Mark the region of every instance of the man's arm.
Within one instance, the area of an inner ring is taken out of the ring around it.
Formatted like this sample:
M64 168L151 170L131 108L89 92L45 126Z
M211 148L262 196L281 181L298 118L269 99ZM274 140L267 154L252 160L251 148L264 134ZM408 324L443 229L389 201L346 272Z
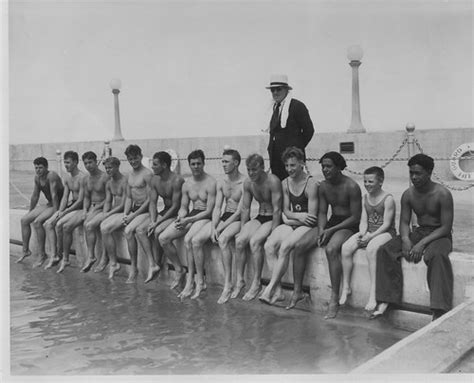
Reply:
M222 208L223 200L224 202L223 189L223 182L221 179L217 184L217 189L215 203L214 209L212 215L212 229L215 230L220 221L220 217Z
M88 185L90 178L90 176L86 176L84 179L83 186L84 184L84 191L83 210L83 215L84 215L89 211L90 205L90 198L91 192Z
M59 208L58 212L64 212L65 207L66 208L69 196L70 190L68 181L65 181L63 193L63 196L60 202Z
M147 185L149 189L148 193L149 195L149 212L151 224L154 224L157 218L157 207L158 193L156 189L156 183L157 179L153 177L151 179L150 177L149 185Z
M302 103L295 114L295 118L297 122L302 133L304 147L306 147L310 141L313 136L314 132L314 127L310 117L309 112L305 105Z
M241 229L250 219L250 210L252 199L253 198L250 189L250 181L251 180L247 179L244 181L243 192L242 200L241 221Z
M400 235L402 242L402 255L407 259L409 259L409 253L411 250L413 245L409 237L410 231L410 224L412 211L410 201L410 188L402 194L401 203L401 211L399 229Z
M36 206L39 200L40 194L40 186L38 176L35 176L34 181L34 187L30 201L30 206L29 211L32 211Z
M110 211L112 206L112 202L113 198L111 190L111 181L108 181L106 184L106 195L103 208L103 213L109 213L108 216L112 215L111 214Z
M51 173L48 175L48 179L50 184L51 198L54 211L58 211L60 203L60 201L58 197L59 181L60 181L59 176L55 173Z
M318 233L319 231L321 237L327 222L327 214L328 206L327 201L325 195L325 183L323 182L320 186L318 192L319 209L318 214Z
M440 221L441 225L430 233L430 234L423 238L412 248L411 253L413 259L416 263L420 261L426 246L434 240L448 236L451 233L454 213L453 212L453 200L452 195L449 190L442 188L439 192L438 196L431 203L435 204L439 202L440 214Z
M180 177L178 177L173 181L172 186L172 203L170 208L163 216L158 218L158 222L161 222L176 216L178 211L180 208L182 186L185 180Z
M271 182L270 187L271 185L271 199L273 212L272 217L272 226L271 230L273 231L276 227L280 225L281 221L282 203L282 188L280 180L274 175L269 175Z

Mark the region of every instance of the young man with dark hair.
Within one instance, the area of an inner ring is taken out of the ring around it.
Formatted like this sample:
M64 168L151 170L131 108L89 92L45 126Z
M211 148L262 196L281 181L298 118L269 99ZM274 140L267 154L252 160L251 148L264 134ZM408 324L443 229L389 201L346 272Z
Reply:
M231 149L225 149L222 155L222 165L226 176L217 182L217 192L216 201L212 216L212 221L207 223L193 238L192 244L197 277L198 280L204 280L204 257L203 246L210 238L212 242L219 244L222 252L222 260L225 274L224 287L221 295L218 300L219 305L228 301L232 292L232 253L230 247L230 242L240 230L240 203L242 195L244 176L240 172L238 168L241 161L241 157L238 151ZM197 289L191 298L192 300L198 298L202 290Z
M434 159L422 153L412 156L408 162L410 178L412 185L403 194L401 200L400 235L394 238L380 248L377 254L376 285L376 298L379 304L372 316L374 318L384 314L389 304L401 302L403 287L403 278L401 264L402 257L410 262L419 263L422 258L427 266L427 280L430 291L430 307L433 313L433 320L437 319L452 308L453 290L453 274L449 254L452 250L453 199L449 190L443 186L432 181L431 177L434 166ZM413 212L417 216L418 226L411 230L409 229Z
M84 166L89 174L85 177L84 184L84 193L83 214L84 228L86 240L87 252L87 258L81 272L88 272L97 259L95 252L95 248L98 235L100 238L100 224L104 218L103 211L106 195L106 184L108 180L108 175L98 168L97 155L90 151L83 154L82 158ZM100 267L95 269L96 272L105 268L104 260L102 257Z
M148 184L149 204L148 217L140 225L136 230L136 238L141 245L148 259L148 274L145 280L145 284L149 282L157 276L163 264L163 252L159 244L158 237L176 218L180 206L181 196L181 189L184 179L179 175L171 171L171 157L166 151L161 151L154 154L152 164L153 176L147 180ZM157 206L160 196L164 204L163 209L158 212Z
M273 263L271 280L259 298L263 303L271 304L284 299L280 282L288 267L290 254L305 233L313 228L317 228L318 194L318 183L313 177L304 171L305 165L304 151L296 147L289 147L282 153L282 160L289 175L282 183L283 193L283 212L282 217L283 223L274 230L267 240L264 247L269 266ZM297 299L294 293L289 304ZM317 237L317 231L313 234Z
M336 152L326 152L319 161L325 178L321 183L319 189L318 238L317 236L317 246L325 246L326 255L328 262L331 285L332 290L327 313L324 319L330 319L336 317L339 304L339 292L342 273L341 252L342 244L351 236L359 230L359 224L361 213L361 190L356 182L342 173L346 166L346 162L342 155ZM311 229L304 235L295 247L295 261L304 265L305 253L316 244L314 234ZM327 215L329 206L331 206L331 216L328 221ZM302 281L304 275L300 275L298 284Z
M48 162L46 158L42 157L37 157L33 162L36 174L34 180L34 189L30 201L30 205L28 213L23 216L21 220L21 227L23 246L23 251L22 256L16 261L18 263L31 254L29 246L31 235L31 224L36 233L39 250L37 266L41 266L47 257L45 250L45 231L43 226L44 222L54 214L58 210L64 191L64 187L61 179L57 173L48 169ZM42 192L47 201L45 205L38 205L39 199Z
M142 164L143 155L140 147L136 145L130 145L125 149L125 154L132 169L131 173L128 175L126 191L126 199L123 217L124 232L127 242L131 263L129 276L126 283L135 283L138 272L137 264L138 246L136 236L136 229L145 222L148 217L149 198L147 186L153 174L153 172Z
M246 160L248 178L244 180L242 202L241 225L241 230L236 236L235 240L236 246L236 270L237 268L236 286L230 298L236 298L245 285L244 273L247 255L247 246L250 247L252 261L254 273L251 285L249 289L242 298L247 301L254 299L259 294L261 287L261 275L264 261L263 250L263 244L268 237L277 227L281 221L282 191L281 183L277 176L273 174L268 174L265 170L263 157L258 154L251 154ZM258 215L254 218L250 220L250 209L253 198L259 203L259 210Z
M63 158L65 168L70 175L65 180L65 186L62 200L58 211L49 218L44 224L46 235L54 252L45 268L50 268L61 261L60 266L56 273L61 273L65 268L70 265L69 255L73 239L72 235L74 229L83 222L82 211L84 192L84 179L85 175L78 167L79 157L76 151L66 151ZM73 200L69 201L70 193Z
M184 244L185 246L188 270L185 287L178 296L182 299L191 296L194 288L194 276L195 268L192 244L192 239L205 224L210 220L215 203L216 191L216 180L204 171L205 158L202 150L194 150L188 156L188 163L192 173L192 177L186 180L182 186L182 193L180 209L177 218L174 223L168 226L159 236L159 242L175 267L176 277L171 286L172 290L179 286L185 274L185 270L180 261L173 240L184 236ZM203 280L196 279L196 290L202 291L206 286ZM190 202L192 203L192 210L188 211Z

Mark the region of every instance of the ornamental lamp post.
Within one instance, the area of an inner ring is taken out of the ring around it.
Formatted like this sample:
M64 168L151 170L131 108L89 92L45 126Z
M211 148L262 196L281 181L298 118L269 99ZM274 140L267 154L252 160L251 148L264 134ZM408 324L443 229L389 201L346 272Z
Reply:
M361 122L360 110L359 87L359 77L358 68L361 64L361 60L363 56L363 51L361 47L357 45L353 45L348 48L347 53L347 57L350 61L349 64L352 69L352 115L351 124L347 132L348 133L365 133L366 131Z
M114 94L114 100L115 122L115 129L114 136L111 141L123 141L124 139L121 132L120 120L119 105L118 95L120 92L121 85L121 81L118 79L112 79L109 84L113 94Z

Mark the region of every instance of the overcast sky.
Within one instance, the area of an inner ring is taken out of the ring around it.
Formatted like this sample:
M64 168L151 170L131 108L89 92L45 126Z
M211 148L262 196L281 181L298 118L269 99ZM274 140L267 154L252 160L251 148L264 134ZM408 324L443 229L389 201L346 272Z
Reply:
M364 50L360 72L361 119L367 131L399 130L412 121L418 129L465 127L473 127L473 13L471 1L398 1L388 2L364 1L348 2L322 1L103 1L14 1L9 3L9 81L10 143L19 143L102 140L112 137L114 129L113 97L108 84L115 76L123 81L120 99L122 130L125 139L259 134L266 127L270 93L265 88L272 73L286 73L294 90L292 95L307 104L317 132L346 131L350 125L351 109L351 72L346 55L348 46L358 43Z

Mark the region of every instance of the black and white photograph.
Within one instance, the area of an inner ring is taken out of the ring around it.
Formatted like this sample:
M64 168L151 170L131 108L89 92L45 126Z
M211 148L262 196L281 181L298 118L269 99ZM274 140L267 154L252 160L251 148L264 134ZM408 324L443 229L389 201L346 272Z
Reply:
M3 161L2 182L2 361L0 380L7 382L121 381L284 381L472 381L474 368L474 3L470 0L178 0L0 0L0 115Z

